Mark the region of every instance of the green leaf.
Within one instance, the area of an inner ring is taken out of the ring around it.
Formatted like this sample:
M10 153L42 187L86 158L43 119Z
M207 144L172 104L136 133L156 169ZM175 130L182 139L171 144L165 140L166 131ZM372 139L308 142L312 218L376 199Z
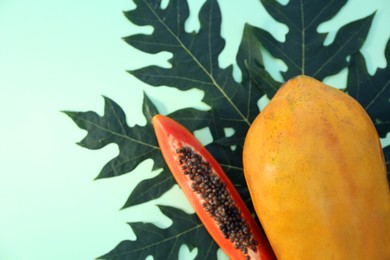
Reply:
M115 143L119 149L119 155L104 166L97 178L97 179L118 176L132 171L138 164L147 159L151 158L154 162L153 170L159 169L163 169L162 173L151 179L145 180L138 185L128 199L123 208L142 203L159 197L171 188L175 182L170 173L161 154L151 123L151 119L153 115L158 113L158 110L148 97L144 94L144 100L142 109L145 116L148 120L146 126L138 126L130 127L127 125L125 113L118 104L106 97L104 97L105 104L104 115L100 116L94 112L77 112L65 111L81 129L87 130L87 136L78 144L83 147L94 150L102 148L108 144ZM210 125L208 112L190 109L176 111L169 116L185 125L191 131Z
M146 179L137 184L135 188L131 193L127 200L123 206L122 209L147 202L153 199L158 198L168 191L176 182L169 170L163 170L160 174L150 179Z
M100 149L111 143L117 144L119 151L119 155L107 163L103 168L96 179L118 176L130 172L141 162L149 158L153 158L155 163L153 169L162 168L164 164L153 129L149 121L145 126L140 126L128 127L125 114L121 107L109 98L104 97L105 104L104 115L100 116L96 113L91 111L85 112L78 112L64 111L82 129L87 130L87 134L83 140L78 143L81 146L93 150ZM155 111L155 107L149 107L152 103L145 97L143 111Z
M291 0L285 6L273 0L260 0L269 13L273 18L289 27L285 42L280 42L273 37L270 33L260 28L252 28L252 31L259 41L259 43L275 57L284 61L288 68L286 72L282 72L283 79L286 81L295 76L303 74L322 80L327 76L333 75L339 72L348 66L347 57L357 52L361 48L368 33L374 14L359 20L347 24L338 31L334 40L330 45L324 47L325 34L318 33L317 29L320 24L332 18L345 4L346 0L339 1L305 0ZM251 64L251 71L257 71L257 75L256 79L259 85L264 85L267 95L270 99L281 84L272 80L272 79L260 64Z
M381 137L386 137L386 135L390 130L390 69L389 62L387 67L383 69L378 69L373 77L368 73L365 61L361 53L357 53L351 57L351 62L349 68L347 90L349 94L359 101L370 116L376 127L378 132ZM387 61L390 61L390 41L389 39L385 51L385 56Z
M147 121L147 122L151 122L153 116L159 113L157 108L152 102L148 96L144 93L144 97L142 111L143 109L143 114L145 117Z
M184 242L191 250L196 246L198 250L197 259L216 259L216 251L218 248L196 215L192 214L190 215L178 209L165 206L159 206L161 211L167 216L174 220L173 224L166 229L161 229L149 223L129 223L137 237L135 241L126 240L117 245L114 249L105 255L97 259L116 260L127 260L144 259L151 254L155 260L178 259L178 255L180 247Z
M172 64L172 68L164 68L156 66L150 66L130 71L132 75L152 86L166 86L175 87L182 90L197 88L205 92L203 101L211 107L220 120L221 127L230 127L236 129L236 135L242 135L248 128L251 121L258 112L255 100L263 94L251 85L241 85L234 80L231 66L225 69L219 68L218 57L226 44L221 35L221 15L217 0L206 1L199 13L199 18L201 26L199 32L186 33L184 29L185 22L189 15L188 5L186 1L171 0L165 9L160 8L160 1L152 1L136 0L137 9L124 13L130 21L139 26L150 25L154 28L153 33L149 35L141 34L133 35L125 38L126 42L139 50L150 53L169 52L174 56L168 61ZM252 60L252 51L240 51L239 59Z
M247 117L250 123L255 119L259 112L257 105L257 103L261 96L264 95L264 90L258 85L256 85L253 79L253 72L248 69L250 65L254 63L258 64L262 63L262 58L260 50L257 39L253 35L249 26L245 24L242 40L239 47L236 59L237 64L241 70L242 74L242 81L241 83L242 87L247 94L246 103L247 109ZM239 128L239 130L243 130L245 132L239 132L230 138L240 138L245 137L246 133L246 127L244 128ZM243 140L237 140L236 144L243 144Z

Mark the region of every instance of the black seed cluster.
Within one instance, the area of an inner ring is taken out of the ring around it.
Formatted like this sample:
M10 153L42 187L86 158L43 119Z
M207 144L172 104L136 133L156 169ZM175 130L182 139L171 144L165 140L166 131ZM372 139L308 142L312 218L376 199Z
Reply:
M178 153L179 163L181 166L184 174L187 175L192 182L191 186L194 192L198 193L204 200L202 205L206 212L216 220L225 238L231 241L236 249L240 249L245 254L247 254L249 248L256 252L258 243L254 238L247 223L245 221L241 214L241 212L235 204L226 188L225 183L221 181L220 177L213 173L211 165L189 147L183 147L175 151ZM245 258L249 260L249 255Z

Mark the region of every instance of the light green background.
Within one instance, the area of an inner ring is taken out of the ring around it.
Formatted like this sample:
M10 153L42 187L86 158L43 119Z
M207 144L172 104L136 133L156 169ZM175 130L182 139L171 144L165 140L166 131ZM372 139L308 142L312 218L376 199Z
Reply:
M120 103L126 113L129 126L146 123L141 112L142 91L146 91L157 103L163 114L185 106L208 108L201 102L202 92L195 90L183 92L166 88L154 89L137 80L125 71L156 63L168 66L169 53L153 55L142 53L126 44L121 37L140 32L150 32L152 28L138 28L126 20L121 12L135 7L132 1L52 0L0 0L0 247L0 260L48 259L65 260L92 259L111 250L122 240L135 238L126 222L137 221L149 221L166 228L170 223L155 207L156 202L119 211L131 191L141 179L153 177L159 171L151 172L152 160L142 163L133 173L110 179L93 181L104 164L118 153L117 146L111 145L97 151L90 151L74 144L86 135L60 110L91 111L103 112L103 94ZM383 55L384 46L390 35L390 0L367 1L361 0L351 0L335 19L322 25L318 30L333 32L345 23L365 16L378 9L369 38L363 48L363 52L368 62L370 72L374 73L377 67L386 67L386 62ZM258 0L235 1L219 0L224 17L222 35L227 41L226 47L220 57L220 63L223 68L233 63L240 40L244 23L248 22L271 31L279 40L283 40L288 27L276 23L265 13ZM190 213L192 211L176 186L157 203L180 206ZM199 24L196 15L202 1L190 0L192 15L186 26L189 31L198 29ZM280 79L279 70L284 68L283 62L274 60L265 53L267 66L275 77ZM325 79L327 83L341 87L345 86L346 70L339 75ZM181 252L184 259L190 259L190 255L184 246ZM236 67L234 72L237 80L240 74ZM326 41L332 42L332 32ZM389 144L389 137L382 142Z

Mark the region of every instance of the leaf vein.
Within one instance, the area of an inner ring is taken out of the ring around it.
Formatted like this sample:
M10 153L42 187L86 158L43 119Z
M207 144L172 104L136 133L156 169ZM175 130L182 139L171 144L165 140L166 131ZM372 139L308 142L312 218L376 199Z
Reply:
M159 147L141 141L137 139L131 138L130 136L113 131L100 125L90 121L83 118L78 117L77 119L82 121L95 127L108 133L128 140L135 143L153 148L154 149L159 149Z
M348 44L353 40L354 40L356 35L359 34L363 26L358 30L356 30L348 40L344 42L343 43L337 50L337 51L333 53L333 55L328 56L328 58L322 65L313 75L314 78L325 66L326 66L342 51L343 51ZM367 22L368 21L364 22L367 23Z
M371 103L368 103L365 107L365 108L367 111L370 107L376 100L383 93L389 85L390 83L390 78L386 83L376 94L370 102Z
M169 33L179 44L183 49L194 61L199 67L208 77L214 85L233 108L237 113L240 117L242 117L244 122L245 122L249 127L250 123L235 104L234 103L217 81L214 77L203 65L196 57L185 45L181 40L169 27L164 21L156 12L152 6L145 0L143 0L143 1L152 13L156 18Z

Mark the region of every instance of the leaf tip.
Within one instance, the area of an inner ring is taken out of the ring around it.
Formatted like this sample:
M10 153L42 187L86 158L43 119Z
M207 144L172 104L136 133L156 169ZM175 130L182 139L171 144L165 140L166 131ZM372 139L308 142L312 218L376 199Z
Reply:
M365 20L371 25L374 18L377 12L377 10L374 10L373 12L365 17L364 17L360 20Z
M157 108L151 99L146 93L147 92L143 91L143 97L144 95L143 102L143 113L146 118L148 122L150 122L154 115L158 114L159 112Z
M73 111L64 110L60 110L59 112L64 114L70 117L71 119L73 117L74 113Z
M101 95L101 96L104 100L106 102L113 102L113 100L108 97L104 95Z
M76 142L75 144L81 147L86 148L85 143L84 145L83 141L78 141L80 142Z

